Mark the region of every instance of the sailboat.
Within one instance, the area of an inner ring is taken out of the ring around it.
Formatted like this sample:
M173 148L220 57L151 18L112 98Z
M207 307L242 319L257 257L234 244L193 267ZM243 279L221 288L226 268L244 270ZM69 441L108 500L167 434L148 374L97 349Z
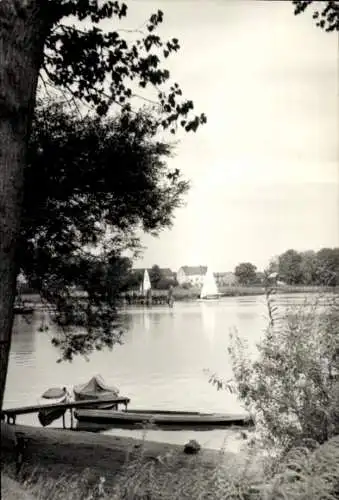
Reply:
M221 294L218 291L218 289L215 277L211 267L208 267L206 273L204 277L203 284L200 295L200 300L208 300L215 299L219 298Z
M145 268L144 274L143 281L140 288L140 292L144 295L147 295L147 293L151 288L151 284L148 271Z

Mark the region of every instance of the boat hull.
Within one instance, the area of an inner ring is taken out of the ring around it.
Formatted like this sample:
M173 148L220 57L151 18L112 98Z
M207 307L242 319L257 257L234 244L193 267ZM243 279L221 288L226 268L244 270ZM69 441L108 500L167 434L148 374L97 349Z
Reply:
M66 410L62 408L51 408L47 409L41 409L38 414L38 418L40 423L44 428L60 418L65 414ZM66 403L67 401L67 396L65 396L65 397L57 401L58 405L60 403Z
M249 427L253 426L253 422L249 417L242 415L206 414L195 412L188 412L137 410L120 411L93 409L79 410L75 411L75 417L83 428L84 425L91 424L102 425L106 427L112 426L120 428L134 428L149 424L156 427L175 430L188 429L204 429L225 428L233 426Z
M100 402L100 397L91 397L83 398L75 397L74 400L78 402L82 401L83 400L87 400L93 399L93 401L97 401L97 404L93 405L93 408L103 410L116 410L117 408L117 404L115 403L110 403ZM105 397L115 397L114 395L110 394L106 394Z

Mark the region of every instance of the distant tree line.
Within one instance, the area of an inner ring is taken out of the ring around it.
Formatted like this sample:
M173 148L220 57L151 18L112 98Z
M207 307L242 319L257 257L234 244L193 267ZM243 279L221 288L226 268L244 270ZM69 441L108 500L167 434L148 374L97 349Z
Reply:
M250 262L242 262L235 267L234 272L238 284L246 286L263 285L265 274L276 273L278 280L288 285L339 286L339 248L323 248L317 252L311 250L302 252L291 249L272 259L265 273L257 270L256 266ZM139 289L144 277L144 269L132 269L132 260L115 256L114 253L104 262L92 256L86 261L86 265L82 262L82 275L84 279L78 279L79 289L87 289L89 282L93 290L105 290L105 296L115 296L122 292ZM148 270L152 288L160 290L168 290L170 286L177 287L178 283L175 274L171 275L157 265L154 265ZM34 280L30 279L29 283L18 286L21 293L33 292L38 289ZM74 261L68 261L69 267L77 267ZM190 288L192 284L188 283L181 286L185 288Z
M317 252L312 250L301 252L291 249L286 251L272 260L268 266L267 273L277 273L278 280L289 285L314 285L339 286L339 248L323 248ZM255 285L263 282L264 273L258 272L256 266L249 262L244 262L237 265L234 272L239 284L244 285Z
M253 264L249 262L244 262L237 265L234 271L234 273L237 279L239 284L244 285L253 285L257 283L260 279L257 272L257 267Z
M297 252L296 250L290 249L285 252L272 262L270 263L269 270L277 272L280 280L284 281L286 284L319 285L335 286L339 285L339 248L323 248L316 252L311 250L303 252Z
M148 271L152 288L160 290L166 290L170 288L170 286L177 286L178 284L174 274L172 277L168 276L159 266L155 264ZM139 289L144 277L144 269L134 269L130 271L125 283L127 289L131 290L135 289Z

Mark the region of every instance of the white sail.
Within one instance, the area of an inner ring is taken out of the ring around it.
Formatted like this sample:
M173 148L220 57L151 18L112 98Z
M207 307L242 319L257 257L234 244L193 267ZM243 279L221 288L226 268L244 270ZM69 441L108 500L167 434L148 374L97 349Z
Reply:
M206 273L204 277L203 284L201 291L200 297L201 299L209 297L214 297L219 295L218 290L217 284L211 267L208 267Z
M147 269L145 269L144 274L142 286L142 293L144 294L148 293L146 292L151 289L151 284L149 276Z

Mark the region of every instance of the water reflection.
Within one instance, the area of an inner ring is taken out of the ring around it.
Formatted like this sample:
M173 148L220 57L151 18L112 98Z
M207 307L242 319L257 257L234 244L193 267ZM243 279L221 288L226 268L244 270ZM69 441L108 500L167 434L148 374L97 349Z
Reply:
M149 311L145 309L143 311L142 317L143 323L143 327L145 332L149 332L150 330L150 322Z
M11 353L16 356L22 363L26 359L31 357L36 348L36 332L39 327L39 322L37 316L33 315L28 317L21 315L16 315L14 320L13 331L11 346Z
M213 343L215 337L216 317L216 308L207 303L201 303L201 316L203 328L204 333L210 344L214 344Z

